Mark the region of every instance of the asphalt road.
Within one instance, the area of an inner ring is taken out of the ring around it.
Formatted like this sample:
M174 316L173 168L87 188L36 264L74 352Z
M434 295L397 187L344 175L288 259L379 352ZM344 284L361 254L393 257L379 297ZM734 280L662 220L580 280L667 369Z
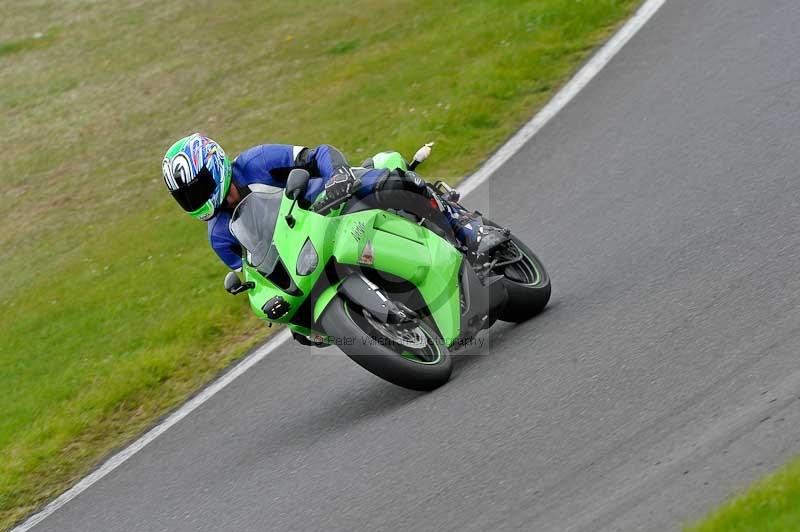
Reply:
M483 531L529 530L544 531L670 530L703 514L733 492L800 452L800 40L800 4L795 0L670 0L589 86L468 201L525 236L550 269L555 290L549 311L527 324L495 326L482 352L459 358L451 383L432 394L418 394L381 382L332 350L313 352L290 345L279 349L133 458L37 526L34 531L394 531L398 530Z

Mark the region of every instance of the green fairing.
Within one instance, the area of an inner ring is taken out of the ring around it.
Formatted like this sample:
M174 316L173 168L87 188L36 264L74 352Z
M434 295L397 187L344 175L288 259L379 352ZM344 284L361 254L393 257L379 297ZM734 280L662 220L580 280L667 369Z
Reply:
M292 213L296 225L291 229L284 218L293 202L284 196L274 234L273 241L287 270L303 295L293 296L280 289L244 261L243 271L245 280L256 284L248 293L253 312L261 318L268 320L261 307L274 296L281 296L290 304L290 310L275 322L286 324L300 334L307 335L310 329L293 322L309 322L309 316L295 316L299 308L318 282L325 282L324 267L333 257L341 264L365 268L357 262L368 241L372 244L375 269L395 275L411 282L417 287L446 343L450 345L459 337L461 326L460 320L459 273L462 255L446 240L402 217L377 209L338 216L334 213L326 216L295 207ZM307 238L311 240L319 256L318 267L309 275L301 276L296 273L296 261ZM315 323L336 294L337 284L316 295L313 305L313 320Z
M314 321L318 320L327 306L338 292L339 285L342 283L338 283L325 289L320 295L315 303L313 317Z
M406 171L408 168L406 162L400 153L396 152L381 152L372 157L374 168L392 170L401 170Z

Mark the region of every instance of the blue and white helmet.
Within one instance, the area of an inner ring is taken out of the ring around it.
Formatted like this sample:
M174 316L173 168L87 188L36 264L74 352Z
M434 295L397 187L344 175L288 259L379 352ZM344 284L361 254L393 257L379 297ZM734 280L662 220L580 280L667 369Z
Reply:
M183 209L193 217L202 220L208 220L214 216L228 194L231 182L231 163L222 148L214 141L198 133L196 133L179 140L170 147L165 156L162 165L163 178L171 194Z

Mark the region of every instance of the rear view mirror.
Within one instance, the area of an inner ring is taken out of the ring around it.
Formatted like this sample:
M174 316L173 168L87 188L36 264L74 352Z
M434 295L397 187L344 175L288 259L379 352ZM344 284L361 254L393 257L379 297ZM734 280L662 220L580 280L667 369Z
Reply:
M310 177L309 172L303 169L299 169L295 168L290 172L287 180L286 195L289 199L297 200L303 197L307 190Z

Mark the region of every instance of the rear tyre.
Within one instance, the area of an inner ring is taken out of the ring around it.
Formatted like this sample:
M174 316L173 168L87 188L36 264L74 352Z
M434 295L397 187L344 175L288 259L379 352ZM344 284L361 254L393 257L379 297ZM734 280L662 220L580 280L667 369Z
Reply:
M446 346L433 327L422 321L414 322L411 327L380 323L366 312L355 307L338 295L330 302L320 319L320 323L325 332L333 338L333 343L355 362L378 377L405 388L422 391L432 390L444 384L449 380L452 370L452 359Z
M510 264L496 267L493 272L504 277L501 281L508 294L507 304L496 317L501 320L511 322L523 322L541 313L549 301L551 293L551 286L549 276L543 265L536 255L518 238L512 234L511 240L496 251L492 258L498 258L498 264L514 261ZM501 227L484 217L484 224L496 227Z

